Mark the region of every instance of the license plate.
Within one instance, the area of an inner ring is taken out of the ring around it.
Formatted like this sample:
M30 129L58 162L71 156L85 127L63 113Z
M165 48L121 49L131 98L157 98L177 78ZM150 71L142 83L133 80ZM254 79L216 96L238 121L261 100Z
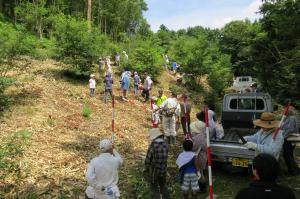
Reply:
M232 164L233 166L242 167L248 167L249 161L244 159L233 158L232 160Z

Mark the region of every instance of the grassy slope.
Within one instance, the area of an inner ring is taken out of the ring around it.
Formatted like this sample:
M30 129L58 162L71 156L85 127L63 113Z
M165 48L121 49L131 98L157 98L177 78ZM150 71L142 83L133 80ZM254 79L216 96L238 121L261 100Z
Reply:
M82 198L86 183L84 174L88 161L99 153L98 146L99 139L110 138L111 110L110 104L104 104L99 93L102 87L98 81L97 97L91 100L88 95L88 86L86 81L77 81L69 79L60 74L60 64L53 61L46 61L42 62L33 60L29 68L18 72L16 84L7 90L7 95L11 96L15 102L0 118L0 138L5 137L17 130L27 129L32 133L31 144L19 162L21 170L19 175L9 175L4 179L0 179L0 198ZM147 133L151 125L150 119L149 104L144 104L136 99L129 103L124 103L117 101L116 110L117 147L124 157L125 161L120 173L120 188L124 198L150 198L148 185L142 177L143 163L141 156L145 154L148 144ZM234 174L214 169L215 189L220 198L232 198L241 187L245 187L248 183L250 176L246 174ZM169 164L169 181L174 182L177 171L175 160L181 147L177 146L171 149ZM300 198L300 178L284 178L279 180L293 187ZM163 83L160 86L166 89L175 82L171 76L165 74L158 80ZM175 182L170 187L173 198L181 198L179 187ZM91 118L87 119L82 116L82 109L87 104L93 111ZM119 95L118 86L118 78L115 78L115 94Z

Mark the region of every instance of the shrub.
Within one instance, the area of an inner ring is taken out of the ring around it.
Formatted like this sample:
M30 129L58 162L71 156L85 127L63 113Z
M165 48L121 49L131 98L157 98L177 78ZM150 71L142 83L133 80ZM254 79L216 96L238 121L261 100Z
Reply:
M87 105L84 105L82 112L82 115L86 118L90 118L92 113L92 109Z

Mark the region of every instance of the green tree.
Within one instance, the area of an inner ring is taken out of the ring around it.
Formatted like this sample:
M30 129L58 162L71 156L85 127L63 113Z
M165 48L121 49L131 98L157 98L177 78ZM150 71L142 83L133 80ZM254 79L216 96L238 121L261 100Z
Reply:
M299 99L300 87L300 70L299 70L300 54L300 1L288 0L266 0L261 8L262 17L261 22L262 28L265 33L260 36L253 45L253 55L255 58L257 75L264 88L272 94L272 96L276 97L283 102L286 98L291 98L299 107L300 103Z

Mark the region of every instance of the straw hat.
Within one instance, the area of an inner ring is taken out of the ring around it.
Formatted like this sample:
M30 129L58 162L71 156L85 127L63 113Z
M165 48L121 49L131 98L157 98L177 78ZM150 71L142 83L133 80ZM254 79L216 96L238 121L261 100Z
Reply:
M278 127L279 123L279 121L276 121L275 118L274 114L269 112L265 112L261 115L260 119L254 120L253 123L256 127L257 126L264 128L271 129L277 127Z
M101 140L99 144L99 145L101 152L106 152L111 149L112 149L112 142L110 140L106 139L102 140Z
M205 132L205 130L206 126L204 122L200 121L196 121L190 124L190 128L192 133L200 133Z
M90 75L91 79L92 78L96 76L93 74Z
M150 140L153 140L162 135L163 135L160 130L159 128L154 128L150 130L149 135Z

